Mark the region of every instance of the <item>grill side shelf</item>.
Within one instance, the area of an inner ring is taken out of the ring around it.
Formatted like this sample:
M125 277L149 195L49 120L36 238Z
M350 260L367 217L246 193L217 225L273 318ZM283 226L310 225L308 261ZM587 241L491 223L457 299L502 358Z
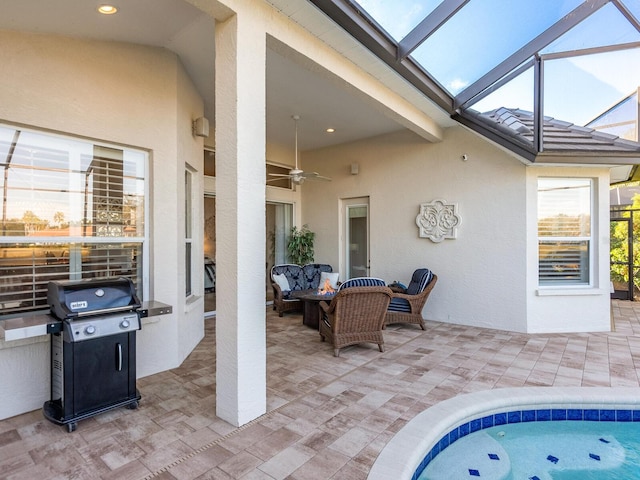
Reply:
M158 301L148 301L142 302L141 309L138 309L138 312L141 318L143 318L161 315L170 314L172 313L172 306Z
M53 316L49 314L39 314L37 315L0 320L0 339L4 333L4 341L11 341L62 332L62 322L58 320ZM149 301L147 302L142 302L141 307L138 311L141 318L170 314L172 313L172 306L158 301Z
M0 333L4 333L4 340L7 341L19 340L34 337L47 335L50 323L53 329L58 328L55 324L59 323L56 318L48 314L39 314L37 315L12 318L4 320L0 320Z

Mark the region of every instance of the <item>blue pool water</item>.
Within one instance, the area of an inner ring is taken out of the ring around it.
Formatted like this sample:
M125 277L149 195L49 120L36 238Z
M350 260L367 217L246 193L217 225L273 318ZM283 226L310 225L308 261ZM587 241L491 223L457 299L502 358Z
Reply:
M486 417L454 429L425 460L426 467L415 475L420 480L456 480L460 479L523 480L605 480L640 479L640 423L636 417L638 411L606 410L614 417L608 420L602 413L598 414L598 421L585 420L593 410L575 410L580 413L581 419L551 421L552 413L542 421L527 421L521 416L518 422L509 423L509 414L499 414L491 416L494 426L490 426ZM564 418L570 417L572 410L565 410ZM496 423L496 415L501 415Z

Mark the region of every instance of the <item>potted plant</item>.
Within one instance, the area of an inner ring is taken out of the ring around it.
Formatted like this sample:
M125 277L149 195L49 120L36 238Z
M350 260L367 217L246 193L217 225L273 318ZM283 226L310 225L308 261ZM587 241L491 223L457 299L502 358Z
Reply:
M314 241L315 233L309 230L306 224L299 229L295 226L292 227L287 245L287 249L290 261L295 264L302 265L314 262Z

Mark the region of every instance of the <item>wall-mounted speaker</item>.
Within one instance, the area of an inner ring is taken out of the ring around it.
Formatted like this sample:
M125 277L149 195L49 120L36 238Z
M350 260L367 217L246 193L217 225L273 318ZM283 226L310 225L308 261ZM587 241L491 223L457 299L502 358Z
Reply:
M200 117L193 121L193 136L205 137L205 138L209 136L209 122L207 118L203 117Z

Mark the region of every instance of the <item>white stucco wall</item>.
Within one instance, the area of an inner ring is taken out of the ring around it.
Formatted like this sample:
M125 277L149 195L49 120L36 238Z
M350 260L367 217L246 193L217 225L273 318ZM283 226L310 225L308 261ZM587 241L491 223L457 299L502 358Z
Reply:
M341 146L303 153L302 167L332 177L331 183L308 182L303 185L303 219L316 233L316 261L331 263L337 271L341 257L339 199L366 196L370 197L370 274L390 282L396 280L407 283L416 267L429 267L440 279L423 312L425 318L438 321L524 332L601 330L609 327L608 296L597 290L586 296L539 296L537 286L537 237L535 172L579 176L587 174L598 180L600 190L606 192L608 178L606 169L557 168L553 170L529 168L507 153L460 127L446 129L443 142L429 143L406 131ZM437 199L457 204L461 222L456 239L447 239L438 244L419 236L415 220L421 204ZM598 236L603 253L598 260L596 278L599 285L608 284L608 203L599 204ZM359 175L350 175L350 163L359 163ZM468 155L467 161L462 160L462 154Z
M36 409L41 408L45 400L49 400L50 390L50 346L49 339L44 337L37 337L28 339L18 340L6 342L0 339L0 420L6 418Z
M184 232L178 227L183 225L183 183L185 161L197 169L202 169L202 139L191 136L191 120L202 115L203 106L177 58L166 50L126 44L83 41L70 38L0 31L0 63L4 65L0 93L0 120L149 150L149 176L153 186L149 197L150 270L145 282L149 287L148 298L172 305L174 314L152 318L138 334L137 369L140 377L178 366L203 336L203 298L195 298L186 306L184 296ZM4 367L0 395L0 419L41 407L49 393L48 341L35 341L27 346L4 348L0 345L0 366ZM196 175L195 197L202 199L202 182ZM196 204L193 214L202 216L201 202ZM43 382L24 382L24 378L47 379ZM202 255L201 250L196 249L194 255ZM195 287L201 290L202 284L196 282Z
M204 168L203 141L202 137L195 138L192 134L192 121L203 115L203 104L190 79L183 68L178 68L176 72L176 123L175 128L178 151L176 179L183 179L186 167L191 171L191 226L191 255L196 267L192 273L192 296L184 301L184 297L178 294L184 305L177 323L178 345L178 359L182 362L204 336L204 324L202 320L204 309L204 276L202 259L204 258L204 212ZM177 234L176 242L180 246L177 261L178 281L174 286L179 290L185 283L185 264L180 259L184 258L183 230L174 226L183 226L185 194L182 182L177 181L178 200L175 204L176 212L174 218L179 222L173 226Z
M317 234L316 260L338 265L340 252L338 207L340 198L370 196L370 274L390 282L396 280L408 283L415 268L428 267L439 276L438 283L425 308L424 317L433 320L521 331L526 330L525 291L526 252L525 231L525 166L462 128L449 128L440 143L429 143L406 131L333 148L303 153L303 166L333 178L331 183L304 183L303 188L303 218ZM421 204L436 199L457 204L461 221L457 238L436 243L420 237L415 221ZM359 164L359 175L351 175L348 167L354 162ZM469 155L466 162L461 159L463 154Z

